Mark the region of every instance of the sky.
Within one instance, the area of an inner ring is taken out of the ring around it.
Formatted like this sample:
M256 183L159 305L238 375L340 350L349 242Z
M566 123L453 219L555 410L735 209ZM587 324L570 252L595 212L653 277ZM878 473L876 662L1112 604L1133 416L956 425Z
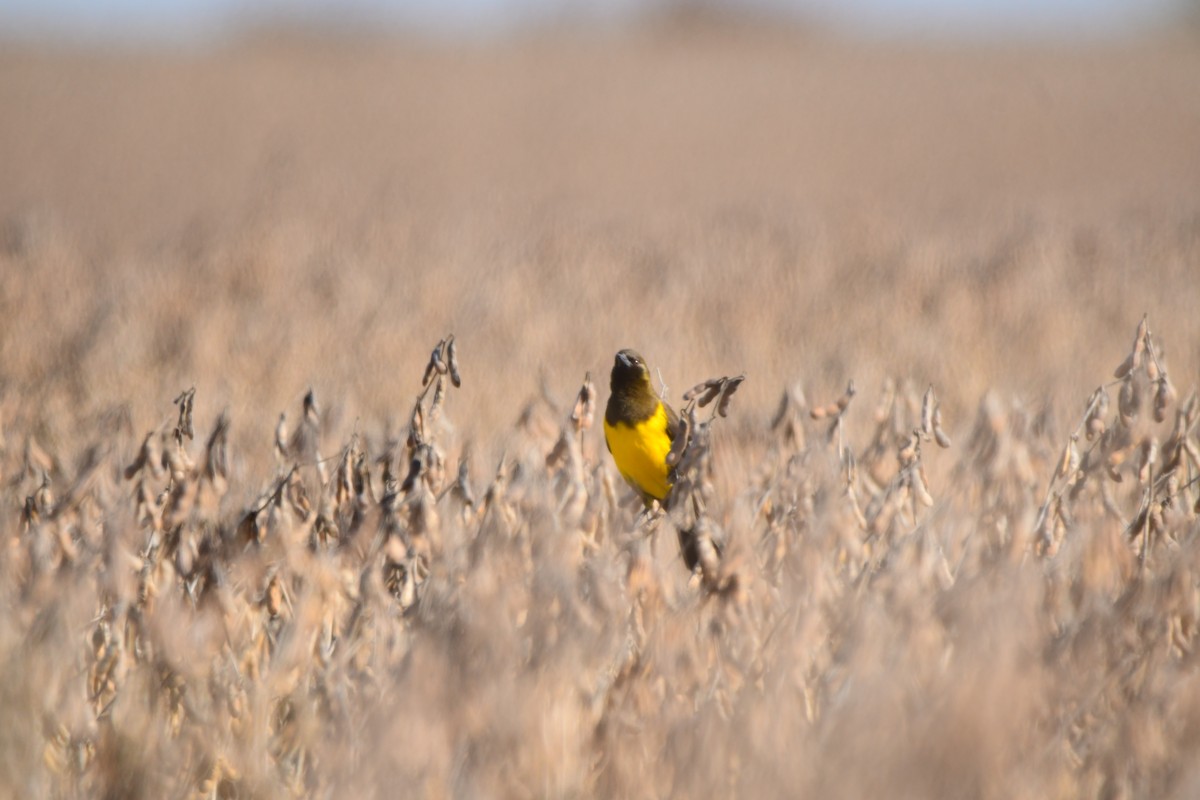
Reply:
M214 36L244 23L279 18L297 20L329 19L352 25L382 22L440 34L505 32L532 23L580 19L621 19L646 8L669 7L670 0L431 0L0 0L0 31L10 35L63 36L75 38L186 39ZM853 33L948 36L1111 36L1167 24L1183 8L1200 8L1200 0L726 0L722 2L708 4L765 9ZM674 5L683 6L687 0L674 0Z

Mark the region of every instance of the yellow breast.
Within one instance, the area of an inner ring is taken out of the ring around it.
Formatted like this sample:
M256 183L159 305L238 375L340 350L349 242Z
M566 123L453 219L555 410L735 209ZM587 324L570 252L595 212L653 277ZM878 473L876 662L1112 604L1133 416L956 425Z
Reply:
M672 444L667 432L667 414L660 402L654 415L647 420L631 426L623 422L611 426L606 419L604 425L606 440L619 471L624 478L643 493L661 501L666 497L671 487L668 477L668 468L665 460Z

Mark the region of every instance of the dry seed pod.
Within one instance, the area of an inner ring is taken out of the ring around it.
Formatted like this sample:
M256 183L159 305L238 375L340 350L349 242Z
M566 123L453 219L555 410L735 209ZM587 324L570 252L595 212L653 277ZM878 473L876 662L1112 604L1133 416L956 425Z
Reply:
M1106 470L1110 478L1115 482L1121 483L1123 478L1119 471L1119 467L1124 463L1128 456L1129 452L1127 448L1123 448L1112 452L1105 461Z
M447 340L446 351L446 355L451 382L457 388L461 388L461 380L457 357L457 351L455 338L452 333Z
M365 453L359 453L355 463L354 486L356 494L362 503L374 502L374 492L370 472Z
M1123 379L1130 375L1137 365L1137 362L1133 353L1130 353L1120 365L1114 370L1113 377L1117 379Z
M435 365L431 359L428 363L423 373L422 382L422 387L427 387L434 375L438 373Z
M155 432L151 431L146 436L135 460L124 471L125 480L131 480L136 474L148 466L157 467L162 455L157 451L157 438Z
M908 437L900 448L897 455L899 461L902 466L907 466L912 463L919 457L920 451L920 436L918 431L913 431L912 435Z
M1145 349L1145 340L1147 332L1147 321L1145 315L1138 326L1133 344L1132 350L1123 362L1113 373L1115 379L1125 379L1140 366Z
M1074 437L1066 445L1062 454L1058 468L1055 475L1055 480L1067 476L1073 475L1078 468L1080 461L1080 455L1076 446Z
M432 449L426 445L422 445L415 449L409 466L409 470L400 488L401 492L405 494L411 493L429 466L432 459Z
M177 442L176 446L165 450L163 456L163 462L170 473L173 481L179 482L185 479L193 464L181 442Z
M1139 411L1141 402L1140 393L1131 376L1127 376L1123 382L1118 397L1118 408L1122 424L1128 428L1136 418Z
M1159 452L1159 444L1156 437L1151 437L1143 441L1139 449L1139 457L1138 476L1140 484L1148 482L1150 475L1150 471L1157 460Z
M192 413L195 391L194 387L181 393L172 403L179 405L179 416L177 425L174 432L176 439L181 442L183 438L194 439Z
M944 431L941 424L941 419L940 404L934 407L932 422L932 426L934 438L938 445L943 448L949 448L951 445L951 440Z
M425 369L422 380L422 386L427 387L435 375L440 374L447 374L448 368L442 357L442 352L446 344L444 339L438 342L431 354L430 359Z
M1105 421L1109 407L1109 396L1104 387L1099 387L1093 394L1089 402L1090 411L1085 419L1086 438L1090 441L1097 435L1102 435L1107 427Z
M474 507L475 503L475 497L470 484L469 475L469 462L465 455L461 457L458 469L457 476L455 483L458 493L465 504L470 507Z
M1166 410L1176 395L1174 388L1164 373L1156 384L1156 389L1154 397L1154 418L1156 422L1161 422L1165 420Z
M1161 371L1157 360L1151 351L1150 357L1147 359L1146 366L1146 370L1147 376L1151 382L1157 382L1161 376Z
M702 408L706 406L715 399L720 392L722 387L722 379L710 379L696 385L683 394L683 398L686 403L696 398L698 407Z
M264 598L264 603L270 616L277 617L282 609L283 603L283 591L277 577L273 576L270 580Z
M448 366L445 362L443 352L445 349L445 340L441 340L431 353L431 357L430 362L434 367L437 373L443 375L448 374Z
M193 408L195 389L191 388L187 393L182 410L184 425L183 432L189 440L194 439L193 412Z
M1174 434L1168 438L1167 442L1160 450L1160 457L1163 464L1163 472L1172 472L1177 469L1182 465L1185 454L1182 441Z
M300 477L299 471L294 469L287 482L285 495L293 510L300 519L306 519L313 508L306 488Z
M1073 478L1079 470L1081 462L1081 455L1076 445L1074 437L1072 437L1069 447L1070 456L1066 475Z
M589 430L592 426L594 419L596 392L589 372L585 373L585 378L577 396L570 418L577 433Z
M1149 335L1147 315L1143 315L1135 334L1135 340L1133 344L1133 353L1136 361L1140 361L1145 353Z
M923 465L918 464L918 468L910 472L912 486L917 500L923 505L927 507L932 507L934 501L928 490L926 477L924 471Z
M672 468L678 465L691 440L693 421L693 410L689 405L680 416L680 428L672 442L671 447L665 459L667 466Z
M928 441L933 431L933 423L935 404L934 393L932 383L923 396L921 414L921 432Z
M442 375L438 375L434 388L434 393L430 405L428 414L431 422L435 422L439 418L445 395L445 380Z
M1147 332L1144 338L1146 361L1146 373L1150 381L1154 382L1165 376L1165 369L1159 357L1161 349L1155 347L1153 341L1151 334Z
M424 415L420 401L415 404L410 420L410 425L408 441L407 443L410 448L415 449L424 443Z
M717 407L717 414L722 417L726 417L730 399L745 378L743 374L738 376L733 378L723 379Z
M816 407L810 410L810 415L813 420L820 420L828 417L837 416L846 410L856 393L856 389L852 379L848 384L846 391L836 402L825 406Z

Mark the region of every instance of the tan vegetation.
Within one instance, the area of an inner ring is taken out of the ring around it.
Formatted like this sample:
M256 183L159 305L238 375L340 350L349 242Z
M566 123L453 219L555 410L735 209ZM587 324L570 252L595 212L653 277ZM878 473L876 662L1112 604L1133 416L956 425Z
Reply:
M630 32L466 45L259 39L205 53L98 53L7 48L1 59L0 120L0 707L0 795L18 797L335 797L450 796L1193 797L1200 786L1197 621L1200 610L1200 161L1200 46L1190 41L976 49L841 44L783 31L676 23ZM671 514L649 518L617 477L593 423L613 351L642 348L691 420Z

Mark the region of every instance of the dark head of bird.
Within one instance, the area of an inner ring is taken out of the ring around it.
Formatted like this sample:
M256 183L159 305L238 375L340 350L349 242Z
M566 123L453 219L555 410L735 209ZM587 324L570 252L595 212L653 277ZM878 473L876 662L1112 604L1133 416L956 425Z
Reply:
M614 393L643 385L649 386L650 380L649 370L644 359L636 352L630 349L623 349L616 354L610 381L610 388Z
M611 393L606 410L605 419L610 424L621 422L630 423L650 418L654 413L660 401L652 386L649 369L644 359L636 352L628 348L617 353L611 375L610 383Z

